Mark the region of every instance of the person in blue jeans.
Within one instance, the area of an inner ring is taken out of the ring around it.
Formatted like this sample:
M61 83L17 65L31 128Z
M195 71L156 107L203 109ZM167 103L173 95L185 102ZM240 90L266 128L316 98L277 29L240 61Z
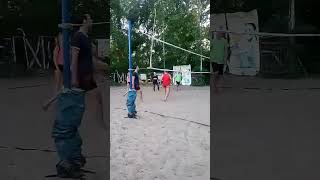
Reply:
M135 118L137 113L136 108L135 102L136 100L137 95L137 91L140 90L139 78L138 71L138 65L132 75L132 82L134 83L131 83L131 88L130 90L130 85L129 83L128 96L127 100L128 116L130 118Z
M54 124L52 133L58 154L60 160L56 166L58 176L64 178L78 178L82 176L81 169L86 163L86 160L82 153L82 140L78 130L81 124L81 122L85 109L85 93L89 91L98 88L93 75L94 71L92 55L92 44L88 36L88 32L91 30L92 22L90 15L87 14L76 19L76 24L82 24L79 30L73 36L71 44L72 50L71 75L72 89L66 89L60 94L58 98L57 115Z
M81 152L82 140L79 134L78 129L81 123L82 117L85 110L85 106L84 102L85 98L85 93L80 90L65 90L58 96L58 101L57 108L58 106L57 115L54 124L52 134L60 160L56 166L58 176L64 178L76 178L81 176L80 168L84 166L86 162L84 157Z

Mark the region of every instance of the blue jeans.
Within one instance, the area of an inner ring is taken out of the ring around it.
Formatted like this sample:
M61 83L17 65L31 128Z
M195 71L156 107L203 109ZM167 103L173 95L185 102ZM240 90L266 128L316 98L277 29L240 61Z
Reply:
M72 90L67 90L59 95L58 99L57 110L57 115L54 124L52 134L58 154L60 161L73 162L71 161L77 160L82 157L83 157L81 152L82 140L79 134L78 129L81 123L82 118L85 110L85 93Z
M127 104L128 112L129 114L133 114L136 110L135 99L136 101L137 92L132 90L128 92Z

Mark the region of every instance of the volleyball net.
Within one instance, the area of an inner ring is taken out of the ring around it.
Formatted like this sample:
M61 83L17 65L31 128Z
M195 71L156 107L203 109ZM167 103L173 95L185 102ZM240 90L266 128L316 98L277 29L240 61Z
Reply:
M140 72L148 72L143 76L147 75L147 76L151 75L151 72L157 72L161 74L165 71L169 72L174 77L178 74L182 74L182 85L205 85L209 83L210 75L209 77L210 71L201 71L205 63L209 64L210 58L202 54L189 49L183 48L158 38L153 35L144 32L136 28L133 28L134 31L147 39L146 44L151 44L150 53L150 58L147 67L139 67L139 70L144 70ZM131 72L136 68L132 66L133 62L137 60L134 56L131 61L131 52L129 49L129 72ZM196 64L200 67L200 71L192 71L192 65ZM158 67L162 63L167 63L167 67L165 64L163 68ZM166 56L170 53L171 55L168 59ZM179 62L179 58L184 60ZM159 56L152 56L156 54ZM164 48L166 49L164 52ZM155 47L158 46L158 48Z
M157 71L179 72L181 72L181 70L172 68L173 69L156 67L154 66L155 62L155 59L153 55L155 50L154 49L155 45L161 46L163 47L163 51L164 51L164 47L166 49L165 52L160 53L162 57L159 59L165 63L165 61L172 61L177 62L176 60L168 59L167 60L165 56L168 52L173 51L172 53L179 51L182 53L187 53L189 57L190 56L194 56L193 59L198 59L196 63L198 64L198 66L202 68L204 62L209 62L210 58L209 57L204 55L185 48L180 47L176 45L163 40L155 37L156 36L143 32L142 30L136 29L135 30L136 32L141 34L146 37L149 41L151 45L150 55L149 66L145 69ZM191 74L208 74L211 72L207 71L190 71ZM173 67L177 66L181 66L181 64L177 64L170 62L169 62ZM184 64L182 65L187 65L191 64L190 60L186 60Z

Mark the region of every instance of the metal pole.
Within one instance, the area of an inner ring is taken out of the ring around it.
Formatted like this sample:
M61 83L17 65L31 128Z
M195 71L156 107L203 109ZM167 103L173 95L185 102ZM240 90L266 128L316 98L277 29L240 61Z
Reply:
M129 88L131 91L132 87L132 73L133 75L132 70L133 72L132 68L132 64L131 49L131 35L132 23L130 19L128 22L128 27L129 25L128 30L128 52L129 64L130 80L130 86Z
M155 26L156 12L156 8L154 11L155 14L154 19L153 30L152 34L153 32L152 37L151 45L150 52L150 67L154 67L152 65L152 56L153 50L154 36Z
M70 46L69 41L70 31L69 27L64 26L62 27L63 37L63 49L64 67L64 71L63 76L64 74L64 80L63 80L65 89L66 88L71 88L71 80L70 61ZM62 23L70 23L70 0L62 0Z
M291 0L290 3L289 15L290 19L289 26L289 32L293 32L295 27L295 0Z
M198 25L199 27L198 26L199 30L199 37L200 41L202 40L201 27L201 18L202 6L200 1L199 0L197 1L198 5L198 13L199 19L197 20L199 20ZM202 68L203 64L203 59L204 58L200 57L200 72L202 72L203 66ZM200 53L202 56L202 47L200 43Z
M165 70L165 55L164 42L163 44L163 58L164 68ZM163 41L165 41L164 34L163 36Z

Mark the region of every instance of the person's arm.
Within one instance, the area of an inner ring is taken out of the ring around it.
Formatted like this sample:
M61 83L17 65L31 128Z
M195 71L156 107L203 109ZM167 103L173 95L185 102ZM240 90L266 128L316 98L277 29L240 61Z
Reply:
M103 62L98 58L95 56L93 56L93 60L94 66L96 70L101 70L105 71L108 70L108 64Z
M129 77L129 73L127 73L126 83L127 85L127 92L130 88L130 87L129 80L130 82Z
M81 50L75 47L73 47L72 50L72 54L71 69L72 79L71 77L72 81L72 86L77 87L79 86L78 73L78 62L79 50Z
M131 82L133 91L135 88L135 82L134 84L135 80L135 76L133 74L132 77L132 84Z
M102 62L98 56L97 47L95 44L92 44L92 49L93 61L94 67L96 70L100 70L105 71L108 69L108 64L103 62L103 60Z
M79 53L81 46L81 40L79 35L75 35L75 36L72 41L72 48L71 52L72 56L71 67L71 82L73 87L77 87L79 86L78 71L78 65Z
M225 44L224 53L224 63L227 64L228 56L228 43L226 40Z
M56 70L58 70L58 66L57 61L58 54L57 49L58 51L57 47L58 49L57 45L54 49L53 54L53 61L56 68Z

